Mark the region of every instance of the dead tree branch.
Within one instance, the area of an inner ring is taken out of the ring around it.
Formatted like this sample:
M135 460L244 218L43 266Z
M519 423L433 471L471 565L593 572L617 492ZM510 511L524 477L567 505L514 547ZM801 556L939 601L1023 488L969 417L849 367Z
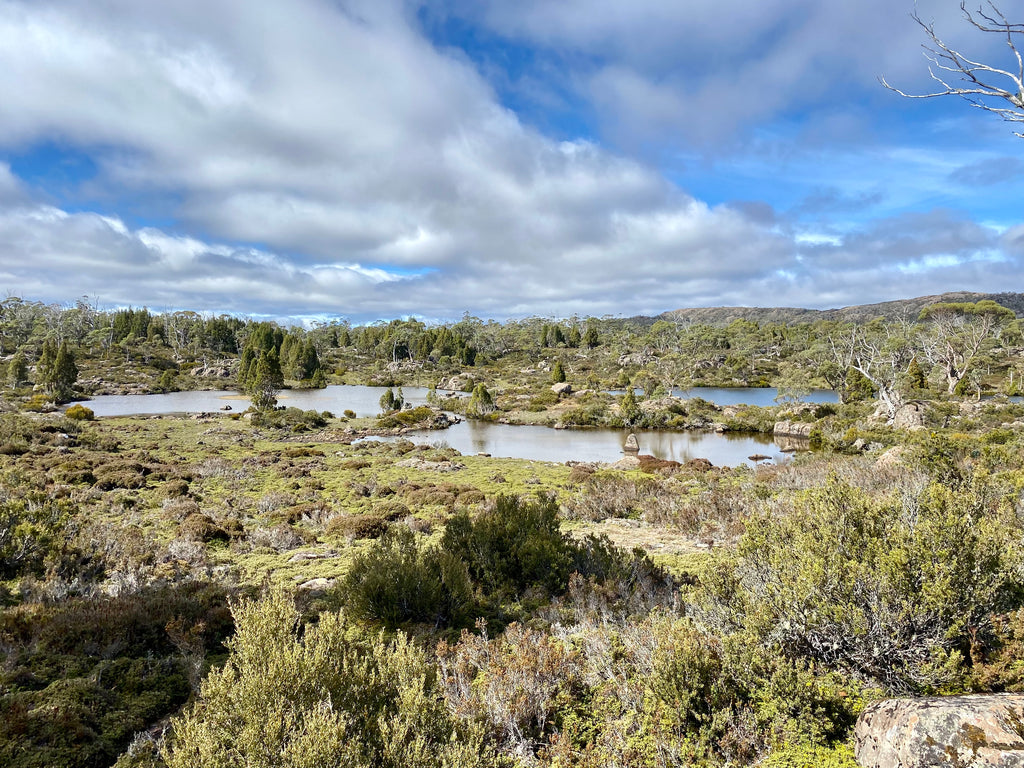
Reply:
M935 31L934 24L923 21L916 11L910 15L925 32L931 43L922 45L929 63L930 77L941 86L941 90L923 94L910 94L889 84L883 76L878 79L884 87L906 98L924 99L952 95L962 97L973 106L995 114L1009 122L1024 123L1024 61L1015 41L1015 35L1024 35L1024 24L1010 22L992 2L988 2L989 12L980 7L973 14L962 1L960 7L967 21L979 31L1005 35L1007 45L1016 61L1016 72L996 67L972 59L946 44ZM1015 131L1015 135L1024 139L1024 133ZM998 106L999 100L1012 106ZM996 104L990 103L991 98L997 100Z

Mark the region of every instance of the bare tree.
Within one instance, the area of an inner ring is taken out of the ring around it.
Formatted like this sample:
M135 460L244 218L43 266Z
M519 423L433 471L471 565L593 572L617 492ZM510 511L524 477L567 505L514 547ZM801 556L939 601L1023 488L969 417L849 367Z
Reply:
M953 95L962 97L973 106L995 114L1010 122L1024 123L1024 62L1015 42L1014 35L1024 35L1024 23L1010 23L994 3L988 2L989 12L982 7L972 13L963 1L960 6L967 21L980 31L999 34L1006 37L1006 43L1016 60L1016 71L998 68L969 58L945 43L936 33L933 24L924 22L916 11L910 15L924 30L931 43L923 45L925 56L931 63L929 67L930 77L941 86L941 90L923 94L910 94L889 84L884 77L878 78L883 86L907 98L931 98ZM1024 133L1014 132L1019 137L1024 138Z

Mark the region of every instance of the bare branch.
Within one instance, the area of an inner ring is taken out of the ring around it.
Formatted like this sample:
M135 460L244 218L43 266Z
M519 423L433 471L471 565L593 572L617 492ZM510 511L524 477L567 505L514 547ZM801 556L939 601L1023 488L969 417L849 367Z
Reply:
M962 1L961 8L967 21L981 32L1005 35L1007 45L1016 60L1016 72L998 68L969 58L945 43L936 33L933 25L922 20L915 10L910 16L925 32L931 43L923 45L925 58L930 62L929 71L931 78L941 86L941 90L922 94L912 94L890 85L884 77L879 77L880 84L903 97L925 99L951 95L963 98L974 107L990 112L1009 122L1024 122L1024 60L1013 35L1024 35L1024 23L1010 23L991 0L988 12L982 7L972 13ZM957 76L962 85L951 82L936 72L947 72ZM1008 102L1011 106L995 106L988 99ZM1009 81L1011 85L998 85L989 81L992 76L996 82ZM1018 137L1024 138L1024 133L1015 133Z

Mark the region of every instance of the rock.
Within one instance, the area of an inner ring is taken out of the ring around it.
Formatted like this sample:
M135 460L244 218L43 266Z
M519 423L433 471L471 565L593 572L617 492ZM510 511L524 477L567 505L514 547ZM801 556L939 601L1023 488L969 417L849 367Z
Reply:
M641 367L656 359L653 355L643 352L634 352L621 355L618 360L619 367Z
M791 437L809 439L814 428L815 424L811 422L796 422L788 420L784 420L775 423L773 429L773 434Z
M309 597L316 597L323 596L328 590L334 586L336 580L322 577L318 577L309 580L299 585L299 589L309 593Z
M460 392L465 390L468 384L468 379L464 378L460 375L454 375L446 379L442 378L437 385L437 389L456 392Z
M639 443L635 434L632 433L628 435L623 447L623 452L627 454L631 454L635 455L639 453Z
M567 395L572 393L572 385L568 382L559 382L551 385L551 391L559 395Z
M627 455L610 466L613 469L625 470L640 469L640 461L637 455L633 454L634 455Z
M314 560L335 558L338 556L337 552L331 551L326 552L301 552L295 553L288 559L287 563L294 563Z
M973 768L1019 768L1024 765L1024 694L992 694L910 699L890 699L868 705L859 718L855 730L855 752L858 763L865 768L931 768L969 766Z
M876 469L890 469L896 467L901 467L905 465L904 459L907 451L903 446L894 446L881 454L876 461L874 465Z
M894 428L910 430L919 430L924 428L926 413L926 404L916 401L904 404L897 410L892 420L892 425Z

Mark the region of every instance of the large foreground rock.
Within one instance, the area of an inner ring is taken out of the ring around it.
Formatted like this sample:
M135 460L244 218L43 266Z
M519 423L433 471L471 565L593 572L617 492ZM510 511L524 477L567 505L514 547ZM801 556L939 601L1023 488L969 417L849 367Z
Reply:
M855 752L858 763L866 768L1024 768L1024 694L994 694L911 699L891 699L869 705L859 717L855 730Z

